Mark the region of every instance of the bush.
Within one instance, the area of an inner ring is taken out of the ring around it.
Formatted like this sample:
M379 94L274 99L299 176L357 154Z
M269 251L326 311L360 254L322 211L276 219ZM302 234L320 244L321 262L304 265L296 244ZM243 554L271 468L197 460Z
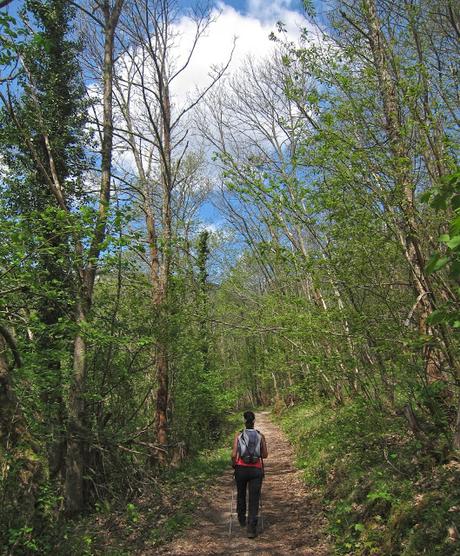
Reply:
M361 400L338 409L320 405L297 407L287 411L282 418L283 425L296 449L298 466L303 469L306 482L320 487L323 493L331 533L336 543L337 554L363 556L367 554L413 556L421 554L432 556L454 556L460 549L458 535L460 524L460 491L453 486L460 483L460 464L453 461L445 465L438 464L424 452L418 442L407 434L406 426L402 421L371 410Z

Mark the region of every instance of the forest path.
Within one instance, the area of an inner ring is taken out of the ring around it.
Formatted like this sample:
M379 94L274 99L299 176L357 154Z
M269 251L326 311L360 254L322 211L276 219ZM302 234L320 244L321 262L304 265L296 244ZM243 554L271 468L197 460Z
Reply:
M269 453L266 463L266 476L262 487L263 519L264 528L256 539L247 539L246 529L240 527L234 514L232 536L229 535L230 506L232 494L233 472L231 468L210 487L198 504L194 517L194 525L184 532L183 536L152 552L143 552L144 555L192 555L275 556L294 555L326 556L332 554L326 538L325 523L317 493L309 490L301 480L301 473L293 465L294 455L291 447L281 430L271 421L267 412L256 413L256 426L266 437Z

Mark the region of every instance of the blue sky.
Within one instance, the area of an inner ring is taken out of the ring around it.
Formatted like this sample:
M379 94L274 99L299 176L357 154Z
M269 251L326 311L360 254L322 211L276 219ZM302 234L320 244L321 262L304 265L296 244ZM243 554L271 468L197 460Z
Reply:
M245 12L248 8L248 4L250 3L250 0L226 0L225 3L232 6L236 9L241 12ZM272 2L272 0L266 0L266 3L275 3L294 6L295 4L300 10L302 5L302 0L280 0ZM194 0L179 0L185 5L193 5ZM222 2L224 0L214 0L213 4L216 5Z
M278 7L280 9L288 9L303 12L303 4L302 0L209 0L210 5L213 5L217 7L224 4L232 7L239 12L246 15L250 13L253 15L257 10L262 18L266 11L274 6ZM196 4L196 0L178 0L178 3L186 7ZM323 0L314 0L316 3L321 4Z
M216 5L224 3L234 8L241 13L246 14L251 11L251 0L211 0L212 4ZM295 11L304 12L302 0L259 0L259 4L263 6L263 4L276 4ZM321 15L322 11L326 8L326 0L313 0L313 1L317 14ZM185 5L193 5L194 0L178 0Z
M266 0L266 4L270 4L274 3L279 5L283 5L292 9L296 9L301 10L302 8L302 2L299 0L282 0L274 1ZM249 1L247 0L227 0L225 3L232 6L239 11L243 13L247 13L250 8L248 7Z

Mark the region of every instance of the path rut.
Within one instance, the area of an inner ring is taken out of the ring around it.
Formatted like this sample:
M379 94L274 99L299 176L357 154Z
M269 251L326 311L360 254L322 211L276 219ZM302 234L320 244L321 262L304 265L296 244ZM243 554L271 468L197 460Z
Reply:
M269 454L266 463L266 475L262 490L263 516L264 529L256 539L247 539L245 528L241 528L234 515L232 537L229 536L230 505L232 489L233 473L232 469L217 479L215 483L201 499L195 514L194 525L183 533L183 536L152 552L144 552L145 555L185 555L282 556L287 555L330 556L332 552L325 533L326 524L318 494L305 486L301 479L301 473L293 465L294 455L291 447L281 430L271 421L267 412L261 412L256 415L256 428L266 435Z

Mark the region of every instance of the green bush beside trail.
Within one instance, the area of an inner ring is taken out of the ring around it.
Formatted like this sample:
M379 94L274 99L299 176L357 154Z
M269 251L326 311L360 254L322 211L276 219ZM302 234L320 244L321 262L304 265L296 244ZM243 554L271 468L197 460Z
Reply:
M169 468L160 473L145 473L143 490L129 499L107 499L96 503L95 509L78 520L68 521L50 521L46 529L41 530L39 535L30 527L10 531L11 546L0 547L0 554L13 554L17 556L27 556L35 554L53 554L57 556L128 556L136 552L152 550L175 537L185 528L193 524L195 508L202 492L213 478L221 475L230 466L230 451L231 439L241 420L240 413L233 415L223 416L221 428L213 446L208 443L208 447L193 456L186 459L178 466ZM48 498L52 499L53 493L48 493Z
M321 489L330 530L336 546L336 554L344 555L417 556L423 554L431 556L452 556L460 554L460 540L457 535L460 528L460 461L453 459L440 464L432 455L423 451L418 441L407 437L407 428L402 420L384 417L359 401L340 408L320 405L302 405L286 411L282 416L282 425L295 447L298 467L304 470L305 482Z

